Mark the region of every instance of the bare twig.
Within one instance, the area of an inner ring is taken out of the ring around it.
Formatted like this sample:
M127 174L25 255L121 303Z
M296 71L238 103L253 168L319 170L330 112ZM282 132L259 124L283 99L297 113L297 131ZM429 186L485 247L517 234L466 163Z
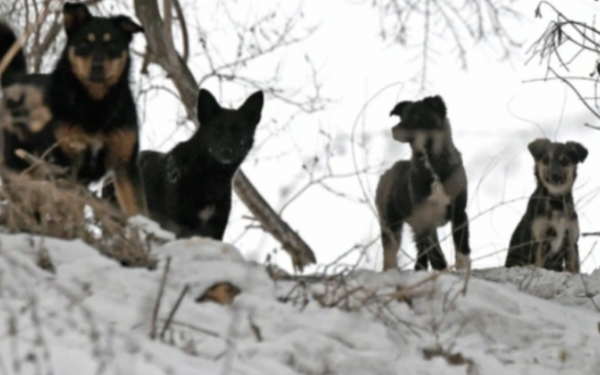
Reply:
M190 286L186 284L182 290L175 304L171 310L168 316L168 317L164 323L162 330L160 334L160 339L163 340L166 333L179 307L184 297L188 291Z
M168 257L166 261L165 269L164 270L159 287L157 298L154 305L152 316L150 336L151 339L155 339L156 335L157 323L158 315L166 282L167 276L170 268L171 258L172 257Z

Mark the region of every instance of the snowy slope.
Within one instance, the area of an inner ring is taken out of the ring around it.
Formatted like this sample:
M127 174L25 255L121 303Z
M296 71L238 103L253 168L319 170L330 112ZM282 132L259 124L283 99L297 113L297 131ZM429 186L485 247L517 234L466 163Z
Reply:
M593 305L591 296L600 293L600 271L583 277L520 269L476 270L469 281L466 296L461 295L465 276L458 274L432 277L432 273L359 271L323 282L311 278L273 282L261 265L245 262L237 248L207 239L173 241L152 250L160 261L157 270L125 269L81 242L5 234L0 236L0 324L3 332L0 341L0 374L54 374L61 375L112 374L177 375L198 374L281 375L304 374L425 375L600 374L600 314ZM152 313L167 257L172 258L157 322L159 332L185 284L190 288L163 339L150 340ZM194 302L212 284L226 280L242 290L231 306ZM36 265L41 250L48 252L55 273L42 270ZM409 287L425 279L433 279L416 287ZM398 298L398 286L404 298ZM600 305L600 296L593 301Z

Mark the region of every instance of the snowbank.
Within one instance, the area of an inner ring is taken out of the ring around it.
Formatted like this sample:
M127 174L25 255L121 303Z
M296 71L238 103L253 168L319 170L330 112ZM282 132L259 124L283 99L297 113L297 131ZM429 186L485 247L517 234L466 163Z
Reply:
M327 281L313 278L272 282L263 266L245 261L239 251L232 246L201 238L169 242L152 250L159 261L157 270L125 269L81 242L2 234L0 238L0 320L3 333L0 340L0 374L64 374L183 375L190 374L289 375L296 374L425 375L600 374L600 314L592 303L599 303L600 281L600 271L582 277L522 269L475 270L463 297L464 275L456 274L433 277L431 273L359 271ZM159 337L169 314L185 285L190 287L162 339L150 340L154 307L167 259L171 260L156 324ZM242 290L230 306L194 301L211 286L225 280ZM47 272L36 265L46 252L52 265ZM426 278L430 281L411 287Z

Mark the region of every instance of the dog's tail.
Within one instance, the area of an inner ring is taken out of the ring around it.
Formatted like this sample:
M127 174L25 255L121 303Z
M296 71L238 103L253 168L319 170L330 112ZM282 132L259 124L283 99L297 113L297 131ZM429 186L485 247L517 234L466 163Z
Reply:
M0 86L4 88L12 83L16 77L25 74L27 69L25 56L21 47L13 57L4 71L0 73ZM1 61L17 40L16 35L8 25L0 21L0 61Z

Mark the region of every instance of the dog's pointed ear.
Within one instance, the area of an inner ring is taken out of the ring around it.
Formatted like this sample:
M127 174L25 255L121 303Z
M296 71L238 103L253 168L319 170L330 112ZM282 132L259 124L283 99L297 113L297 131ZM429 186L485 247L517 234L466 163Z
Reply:
M577 142L571 141L567 141L566 145L571 152L576 156L576 160L580 163L584 162L588 155L588 151L584 146Z
M540 160L543 156L552 142L549 139L545 138L541 138L533 141L528 145L528 149L530 153L536 161Z
M264 95L262 91L257 91L248 97L244 103L239 107L238 111L242 112L250 121L251 123L256 125L260 122L262 109L264 104Z
M403 112L404 112L406 108L407 108L415 102L409 101L403 101L396 104L396 105L390 113L390 116L396 115L402 119Z
M200 89L199 92L197 102L197 117L199 122L201 126L203 125L218 113L221 111L221 107L213 95L209 91L204 89Z
M445 103L442 98L441 96L437 95L435 96L428 97L423 100L423 101L427 106L434 110L437 115L444 119L447 115L447 109Z
M144 28L140 25L133 21L130 17L123 15L119 15L117 16L111 17L111 20L123 31L132 35L136 33L144 32Z
M91 20L92 16L88 8L85 4L81 3L65 2L63 6L63 20L64 28L67 34L70 35Z

